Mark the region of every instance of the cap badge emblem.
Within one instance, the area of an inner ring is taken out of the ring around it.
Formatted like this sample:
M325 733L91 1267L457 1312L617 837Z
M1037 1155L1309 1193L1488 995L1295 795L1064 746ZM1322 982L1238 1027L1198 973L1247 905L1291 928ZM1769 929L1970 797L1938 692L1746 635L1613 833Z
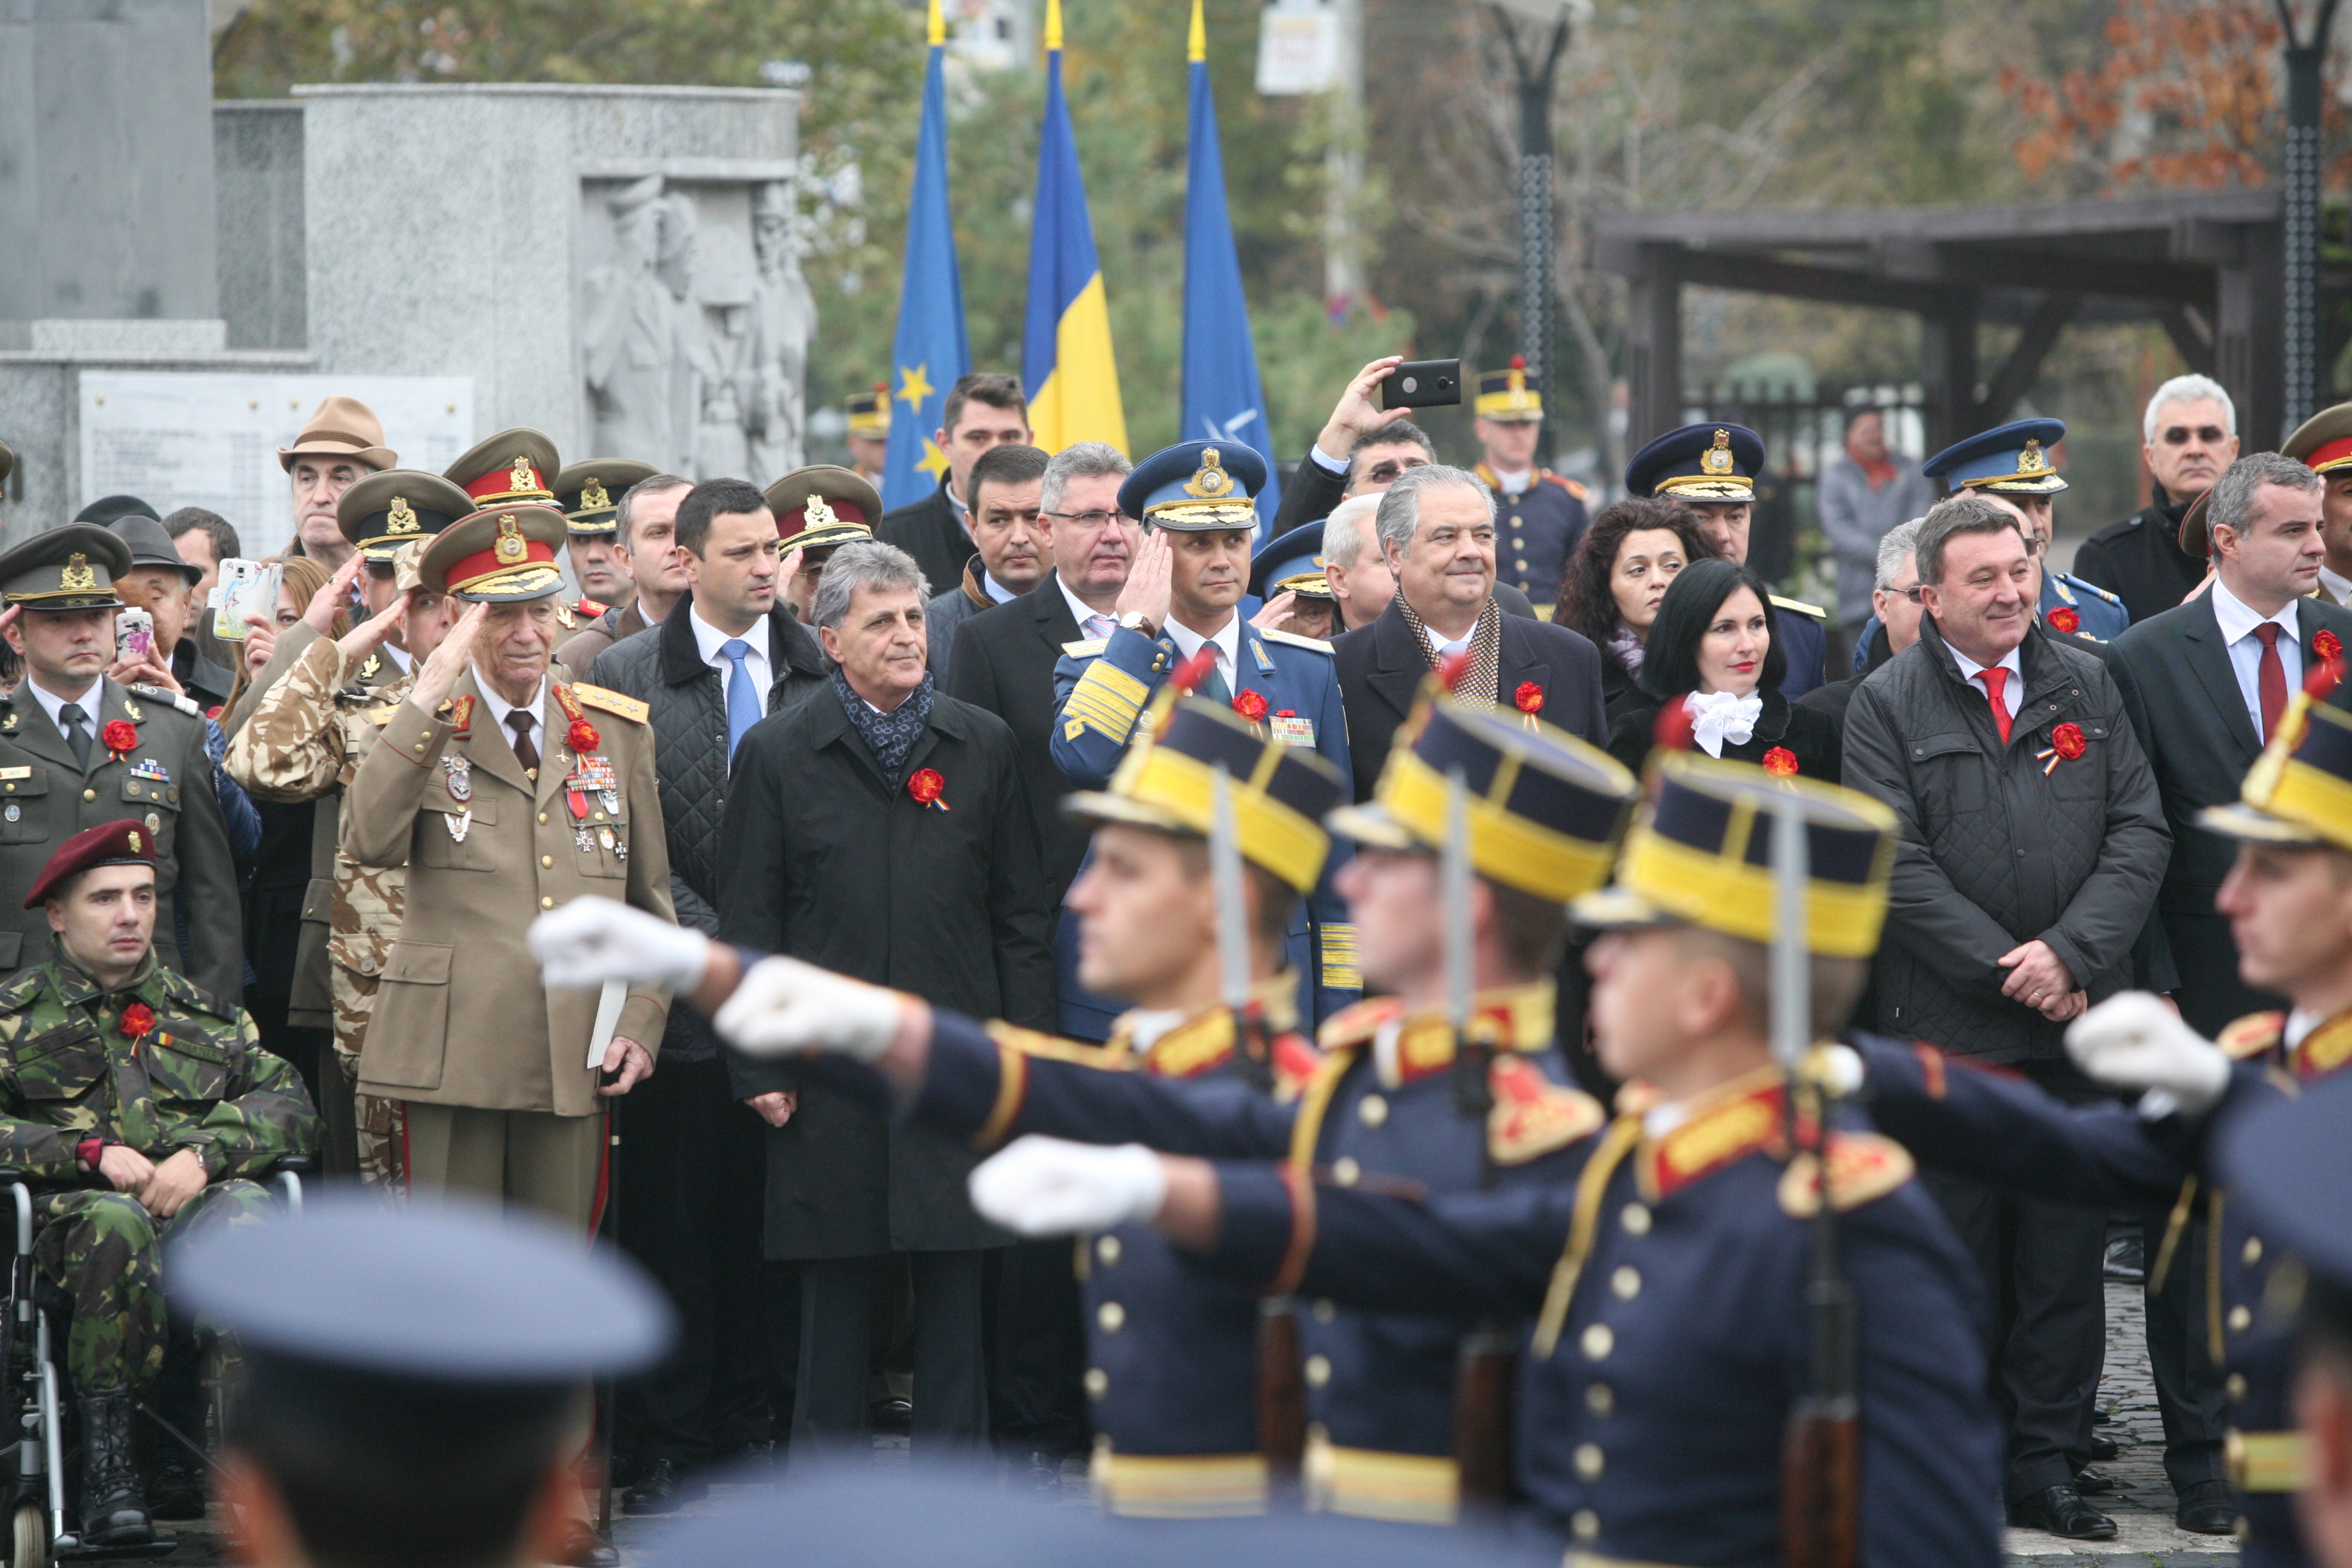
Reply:
M498 534L493 552L500 563L509 565L522 562L527 556L527 545L514 513L499 514L497 524Z
M837 526L840 521L824 496L813 494L806 499L803 518L803 530L813 530Z
M513 460L509 479L511 489L517 492L534 490L539 488L537 478L528 454L519 454Z
M610 510L613 504L608 492L599 479L591 478L585 484L580 495L578 510L586 511L598 511Z
M419 531L420 524L416 514L404 497L394 496L387 513L385 526L388 534L408 534Z
M128 845L131 851L135 854L143 852L139 830L133 829L127 833Z
M1728 476L1734 471L1734 460L1729 447L1728 430L1718 428L1714 434L1712 445L1701 454L1701 468L1709 476Z
M94 569L89 563L85 553L78 552L72 553L61 573L59 586L63 593L89 593L97 591L98 586Z
M1217 448L1212 447L1203 450L1201 467L1184 487L1186 495L1200 499L1218 499L1230 494L1235 486L1232 476L1223 468L1221 455Z
M2018 472L2021 475L2032 475L2048 471L2050 466L2042 452L2038 439L2027 439L2018 461Z

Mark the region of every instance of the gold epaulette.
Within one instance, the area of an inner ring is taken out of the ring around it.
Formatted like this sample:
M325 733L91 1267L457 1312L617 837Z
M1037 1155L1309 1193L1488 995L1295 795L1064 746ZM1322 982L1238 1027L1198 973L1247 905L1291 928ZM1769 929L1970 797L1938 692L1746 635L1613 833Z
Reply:
M1827 1139L1832 1211L1844 1213L1892 1193L1910 1180L1916 1170L1911 1155L1901 1144L1877 1133L1832 1131ZM1804 1219L1818 1211L1819 1187L1813 1156L1807 1152L1791 1159L1778 1186L1778 1199L1785 1213Z
M583 683L574 683L569 688L580 702L642 725L649 720L649 706L646 702L607 689Z
M997 1021L985 1025L987 1035L1003 1047L1032 1058L1065 1061L1108 1070L1133 1070L1139 1059L1126 1048L1087 1044Z
M1588 499L1589 492L1586 487L1576 479L1554 473L1547 469L1540 474L1540 479L1559 486L1580 500Z
M1826 619L1828 612L1822 607L1772 594L1769 601L1775 606L1820 619Z
M2274 1051L2281 1042L2285 1018L2284 1012L2273 1010L2248 1015L2231 1023L2221 1031L2215 1043L2233 1060L2245 1060L2258 1058Z
M1283 631L1268 629L1254 629L1251 635L1271 641L1305 648L1328 657L1333 653L1329 643Z
M1402 1014L1402 1003L1394 997L1376 997L1360 1001L1328 1016L1317 1031L1318 1045L1326 1052L1353 1047L1370 1041L1383 1023Z

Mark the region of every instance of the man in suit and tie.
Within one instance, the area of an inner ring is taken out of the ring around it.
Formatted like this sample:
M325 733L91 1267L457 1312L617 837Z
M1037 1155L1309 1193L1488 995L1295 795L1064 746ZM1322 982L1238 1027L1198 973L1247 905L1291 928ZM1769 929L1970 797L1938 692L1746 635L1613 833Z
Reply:
M944 401L941 426L934 433L935 454L945 461L946 470L935 493L884 514L875 534L883 542L895 545L912 556L929 582L941 587L958 583L977 550L970 530L969 487L971 469L982 455L999 444L1032 445L1024 395L1017 378L1003 374L971 373L956 380Z
M1589 639L1568 627L1503 613L1495 602L1496 531L1493 494L1467 469L1429 464L1400 476L1384 495L1375 519L1379 545L1396 580L1397 595L1372 623L1347 633L1333 645L1344 704L1357 801L1370 800L1393 740L1423 682L1445 655L1466 651L1471 662L1454 693L1465 700L1508 706L1599 745L1606 739L1598 652Z

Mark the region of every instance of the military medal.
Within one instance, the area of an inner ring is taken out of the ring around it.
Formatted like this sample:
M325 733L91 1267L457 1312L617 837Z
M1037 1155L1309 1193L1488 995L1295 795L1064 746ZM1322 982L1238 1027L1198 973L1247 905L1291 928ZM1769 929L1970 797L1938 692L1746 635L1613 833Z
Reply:
M7 805L5 809L5 818L7 822L14 823L21 819L21 807L18 804L12 802Z
M452 816L442 813L444 822L453 841L463 844L470 830L471 816L469 807L459 816Z
M615 838L610 826L600 826L596 831L597 841L605 851L612 852L615 849Z
M616 789L607 788L600 792L600 801L608 816L617 816L620 810L620 796Z
M470 802L473 793L470 776L470 759L464 755L445 755L442 760L446 788L452 800L463 805Z

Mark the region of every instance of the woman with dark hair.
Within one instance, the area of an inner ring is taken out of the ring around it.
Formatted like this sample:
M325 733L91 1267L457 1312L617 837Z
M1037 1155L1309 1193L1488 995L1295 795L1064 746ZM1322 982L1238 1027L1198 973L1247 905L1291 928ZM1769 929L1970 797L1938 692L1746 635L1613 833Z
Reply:
M1661 711L1670 704L1681 705L1691 720L1691 745L1707 755L1759 763L1769 772L1837 783L1842 770L1838 729L1824 713L1794 707L1780 690L1787 656L1772 637L1769 589L1750 569L1727 562L1706 559L1685 567L1664 594L1650 629L1639 682L1642 696L1615 715L1608 750L1630 767L1640 769L1651 751Z
M1601 652L1602 690L1607 715L1612 721L1627 708L1644 700L1636 683L1645 659L1645 645L1665 588L1688 563L1712 557L1696 511L1666 499L1623 499L1603 509L1592 521L1565 567L1557 598L1556 621L1587 636Z

